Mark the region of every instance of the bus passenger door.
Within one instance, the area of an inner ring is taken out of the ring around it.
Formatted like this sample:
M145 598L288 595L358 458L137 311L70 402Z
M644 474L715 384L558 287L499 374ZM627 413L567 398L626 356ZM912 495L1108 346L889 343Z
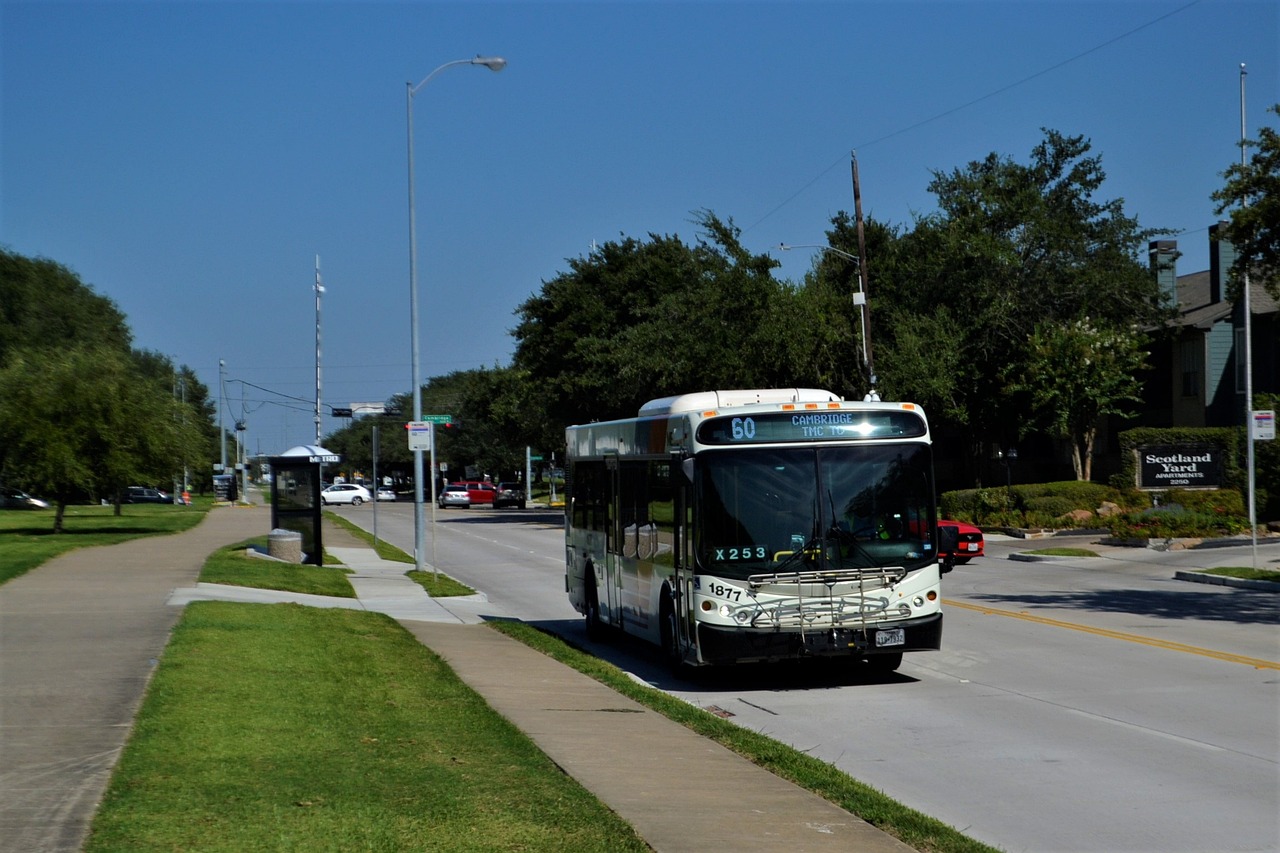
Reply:
M670 483L672 491L674 548L674 567L672 583L676 599L673 603L675 607L678 645L684 649L693 639L693 579L694 571L692 537L692 517L691 506L692 484L687 476L692 470L691 466L684 466L682 455L676 454L672 459L670 474Z
M605 527L606 536L605 551L605 576L604 588L600 590L602 609L607 608L607 623L616 627L623 627L623 616L621 611L623 570L622 563L623 542L621 525L620 478L619 462L617 456L606 456L607 490L605 501L606 520Z

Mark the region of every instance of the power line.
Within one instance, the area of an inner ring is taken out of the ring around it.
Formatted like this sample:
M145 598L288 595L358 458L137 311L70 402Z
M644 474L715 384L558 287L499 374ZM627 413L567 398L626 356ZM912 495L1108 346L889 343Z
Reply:
M967 102L907 126L855 146L854 150L871 147L945 118L1002 94L1062 68L1138 33L1200 4L1203 0L1192 0L1186 4L1073 56ZM834 169L847 163L848 157L847 152L802 187L743 230L744 234L759 225L792 202Z

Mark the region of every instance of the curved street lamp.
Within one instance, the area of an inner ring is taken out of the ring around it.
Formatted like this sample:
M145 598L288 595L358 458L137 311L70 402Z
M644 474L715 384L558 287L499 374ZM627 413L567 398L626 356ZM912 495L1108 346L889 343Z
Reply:
M417 264L414 174L413 97L443 70L460 65L473 65L484 66L495 72L501 71L507 64L505 58L478 56L473 58L446 62L435 69L416 85L407 82L408 174L408 198L410 242L410 312L411 330L413 419L417 422L422 421L418 292L416 269ZM424 542L425 536L423 451L414 449L414 485L415 567L417 571L424 571ZM435 484L434 472L432 472L432 500L434 500Z
M781 242L778 248L783 251L801 248L810 248L837 255L853 262L857 269L858 291L853 294L853 304L859 309L862 329L861 342L862 355L866 367L870 388L866 400L871 401L880 400L875 390L876 378L873 366L870 343L870 321L866 295L864 289L859 256L847 252L833 247L821 244L803 244L789 245Z

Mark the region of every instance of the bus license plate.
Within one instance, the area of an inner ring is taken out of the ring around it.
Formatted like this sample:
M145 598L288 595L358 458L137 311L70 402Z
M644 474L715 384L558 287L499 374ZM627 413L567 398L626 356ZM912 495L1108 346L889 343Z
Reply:
M875 643L877 647L894 646L905 644L905 631L901 628L896 629L881 629L876 632L876 636Z

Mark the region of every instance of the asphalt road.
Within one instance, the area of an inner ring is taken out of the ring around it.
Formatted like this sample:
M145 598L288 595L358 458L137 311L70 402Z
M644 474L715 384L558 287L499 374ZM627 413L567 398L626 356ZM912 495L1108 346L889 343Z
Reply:
M824 759L891 796L1006 851L1273 851L1280 845L1280 594L1201 585L1172 579L1176 568L1250 564L1249 547L1162 553L1143 550L1107 550L1101 558L1030 562L1012 561L1008 555L1048 544L989 540L988 553L945 578L946 622L942 652L909 655L898 674L877 680L851 680L840 671L822 667L752 667L679 680L668 674L648 646L624 639L605 644L589 644L564 594L561 514L554 511L441 510L428 525L428 548L441 570L488 594L493 616L518 618L548 627L653 684ZM380 535L403 548L413 544L411 505L379 507ZM1278 565L1280 544L1259 548L1263 564ZM370 528L371 507L339 511Z

